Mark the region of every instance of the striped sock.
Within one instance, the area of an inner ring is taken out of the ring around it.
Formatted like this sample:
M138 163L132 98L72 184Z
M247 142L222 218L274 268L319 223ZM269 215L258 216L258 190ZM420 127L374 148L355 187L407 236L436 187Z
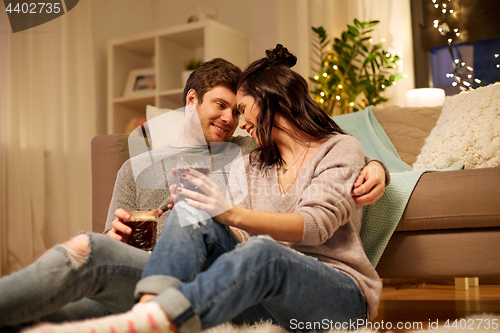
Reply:
M134 306L132 310L122 314L108 316L100 318L92 319L81 321L69 322L61 324L51 324L45 323L22 331L22 333L161 333L170 333L169 324L165 313L157 303L153 302L139 303Z

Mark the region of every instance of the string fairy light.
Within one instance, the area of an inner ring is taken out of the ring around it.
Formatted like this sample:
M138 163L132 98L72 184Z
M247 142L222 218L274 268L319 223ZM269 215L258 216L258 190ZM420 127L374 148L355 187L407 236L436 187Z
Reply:
M452 86L459 86L460 90L473 90L472 84L467 79L471 80L473 76L472 73L474 71L473 67L469 66L462 60L458 57L455 57L452 46L455 38L459 38L461 34L458 28L451 29L449 25L446 21L448 13L453 15L454 11L451 7L451 0L448 0L448 4L444 3L444 2L439 5L436 0L431 0L435 8L437 9L441 8L441 19L437 19L433 20L433 27L438 30L441 36L445 37L447 40L449 50L453 60L452 64L453 68L453 73L447 73L446 78L453 78ZM466 71L466 79L463 78L459 71ZM477 79L473 81L479 84L482 80ZM496 68L500 67L498 64Z

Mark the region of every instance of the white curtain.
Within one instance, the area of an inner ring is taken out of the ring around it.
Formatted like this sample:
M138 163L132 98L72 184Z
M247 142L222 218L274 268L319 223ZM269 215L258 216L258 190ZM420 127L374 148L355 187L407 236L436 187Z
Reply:
M399 72L407 74L406 80L398 81L397 85L389 88L382 94L390 100L385 105L397 105L404 106L404 98L407 91L414 88L413 52L411 23L410 0L278 0L278 13L287 13L279 15L278 26L278 39L287 41L285 45L291 45L291 49L297 54L299 60L296 69L300 74L307 78L313 75L310 60L311 56L310 47L312 33L311 27L323 26L327 30L329 37L339 37L342 31L346 30L348 24L353 25L354 18L363 21L379 20L380 22L373 34L374 42L379 42L385 39L384 47L387 51L398 55L402 59L398 62Z
M50 22L22 32L12 34L5 12L0 14L0 136L1 140L0 161L1 190L0 195L0 226L1 276L15 271L29 264L55 244L68 239L79 231L91 229L91 187L90 142L96 131L95 85L90 2L81 0L76 7L64 15Z

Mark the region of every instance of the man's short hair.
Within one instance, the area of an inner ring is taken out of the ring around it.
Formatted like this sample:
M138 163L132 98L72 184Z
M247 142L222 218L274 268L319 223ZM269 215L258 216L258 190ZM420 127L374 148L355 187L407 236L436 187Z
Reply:
M216 58L211 60L210 60L203 63L190 74L185 86L183 96L183 102L186 106L186 97L189 90L194 89L196 92L199 103L203 102L204 94L213 88L221 85L226 87L236 94L237 90L237 84L242 71L240 68L229 62L221 58Z

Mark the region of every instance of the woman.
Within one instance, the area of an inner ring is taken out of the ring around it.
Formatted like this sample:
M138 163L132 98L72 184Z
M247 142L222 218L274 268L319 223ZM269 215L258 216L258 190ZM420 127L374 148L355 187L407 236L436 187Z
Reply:
M361 221L361 206L355 204L351 192L356 176L365 163L360 143L344 133L309 96L306 81L291 69L297 59L285 48L278 44L275 50L267 51L267 56L251 64L238 82L237 107L243 117L241 127L249 132L259 146L244 162L244 170L238 170L237 164L233 165L230 182L231 197L241 202L234 207L207 177L191 169L180 175L200 188L204 194L183 189L172 188L187 199L176 204L168 219L163 233L145 268L135 293L141 302L127 313L84 322L36 327L33 331L111 332L154 331L159 328L176 332L200 331L230 320L237 323L253 323L263 320L271 320L289 330L319 330L340 327L351 328L353 323L376 317L381 288L378 275L366 257L359 236ZM214 215L200 225L180 227L179 215L198 213Z

